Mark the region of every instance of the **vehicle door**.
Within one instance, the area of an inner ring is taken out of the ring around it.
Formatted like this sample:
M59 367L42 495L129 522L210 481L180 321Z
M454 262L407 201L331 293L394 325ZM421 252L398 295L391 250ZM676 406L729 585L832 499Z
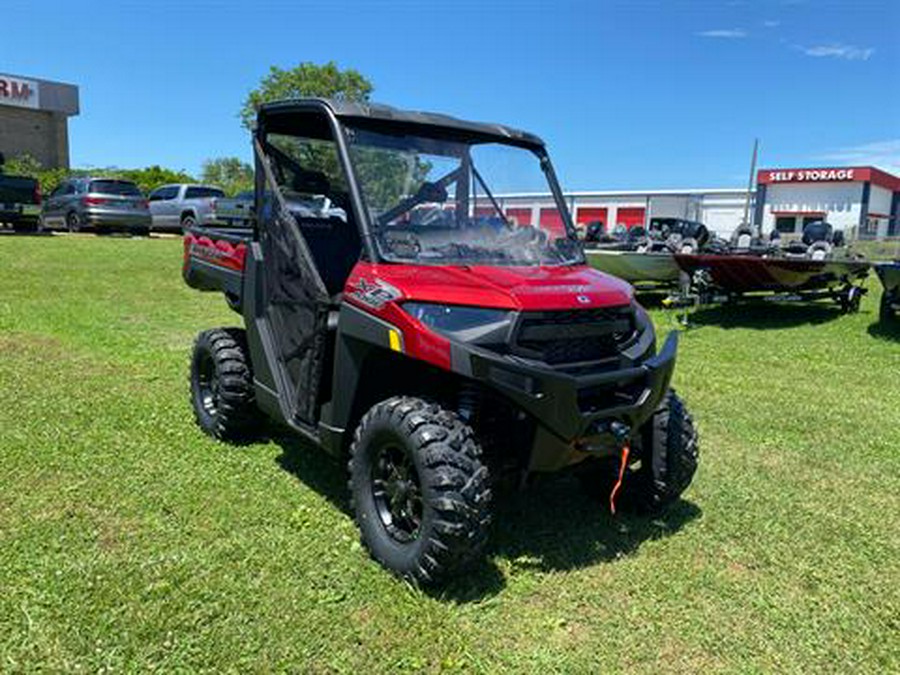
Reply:
M151 193L148 199L152 218L152 227L155 229L177 229L179 226L177 208L177 198L180 190L180 186L174 185L159 187Z
M46 227L54 226L57 222L59 203L60 198L63 193L65 185L65 181L44 197L42 208L42 217Z
M254 285L261 290L261 305L256 307L249 340L271 346L266 350L270 382L261 382L278 393L281 409L288 419L308 425L317 423L321 399L319 390L326 365L326 344L334 336L328 334L328 315L332 307L330 290L342 289L343 268L328 285L328 269L341 254L341 247L356 246L356 259L359 255L359 233L354 222L332 217L313 207L318 198L345 195L347 182L340 164L327 120L321 112L295 113L290 114L292 129L317 129L317 138L271 133L256 137L257 194L261 195L258 222L258 247L265 264L259 267L259 276Z
M48 208L49 218L49 224L56 226L64 226L68 206L72 196L76 191L74 181L68 180L60 184L56 190L52 193Z

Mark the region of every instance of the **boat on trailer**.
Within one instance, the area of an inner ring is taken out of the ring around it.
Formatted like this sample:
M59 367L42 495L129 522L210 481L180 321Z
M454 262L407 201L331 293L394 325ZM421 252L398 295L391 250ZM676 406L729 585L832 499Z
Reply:
M588 260L593 267L637 286L670 287L678 284L680 269L674 258L675 252L690 253L698 251L709 239L709 232L702 223L677 219L671 219L664 227L645 233L643 228L634 228L626 233L618 232L618 239L593 246L586 241L585 252Z
M837 302L846 313L858 311L861 297L867 290L860 285L867 277L871 268L870 262L847 251L844 245L842 233L834 231L830 225L821 221L807 225L801 240L782 247L778 235L764 243L754 239L746 232L738 232L738 242L722 253L676 254L672 256L683 274L680 292L670 298L670 304L691 305L756 298L772 301L813 301L827 299Z

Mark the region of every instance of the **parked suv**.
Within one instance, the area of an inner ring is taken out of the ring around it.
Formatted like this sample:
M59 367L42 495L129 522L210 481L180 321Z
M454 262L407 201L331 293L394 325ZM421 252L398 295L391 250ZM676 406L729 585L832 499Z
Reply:
M73 233L91 227L99 234L114 231L125 231L134 234L149 234L151 219L148 203L138 187L131 181L112 178L79 178L66 179L45 198L41 215L41 224L44 229L63 228Z
M150 209L152 216L152 226L154 230L180 232L195 225L208 225L243 226L248 224L253 200L243 199L239 196L235 198L227 198L223 190L215 186L195 184L173 184L161 186L149 194Z

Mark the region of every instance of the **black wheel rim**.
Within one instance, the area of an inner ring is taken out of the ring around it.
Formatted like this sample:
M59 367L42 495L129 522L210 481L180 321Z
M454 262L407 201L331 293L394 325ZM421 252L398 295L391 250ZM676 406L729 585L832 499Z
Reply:
M392 538L401 543L411 542L418 537L421 529L424 508L420 480L412 459L404 449L394 444L385 444L376 454L372 472L373 493L376 509L383 526Z
M74 213L70 213L68 217L68 229L70 232L74 232L78 231L79 225L78 216Z
M197 376L199 402L204 412L210 416L214 416L217 412L219 404L219 382L214 363L212 358L209 354L205 354L200 357L198 365L198 378Z

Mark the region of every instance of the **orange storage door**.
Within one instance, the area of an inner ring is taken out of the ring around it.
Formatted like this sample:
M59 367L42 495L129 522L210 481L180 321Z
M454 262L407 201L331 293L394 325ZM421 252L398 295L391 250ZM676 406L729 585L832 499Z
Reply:
M629 207L627 208L619 208L617 212L617 224L623 224L628 228L636 226L643 226L645 218L645 209L642 207Z
M506 215L510 218L514 218L517 225L522 226L531 225L532 219L532 209L520 207L513 208L511 207L506 209Z
M576 211L576 223L579 225L586 225L592 222L598 221L604 223L604 229L608 229L608 209L605 207L579 207Z
M556 237L561 237L565 236L565 228L562 217L558 209L554 208L543 208L540 212L540 217L539 222L540 226L550 234Z

